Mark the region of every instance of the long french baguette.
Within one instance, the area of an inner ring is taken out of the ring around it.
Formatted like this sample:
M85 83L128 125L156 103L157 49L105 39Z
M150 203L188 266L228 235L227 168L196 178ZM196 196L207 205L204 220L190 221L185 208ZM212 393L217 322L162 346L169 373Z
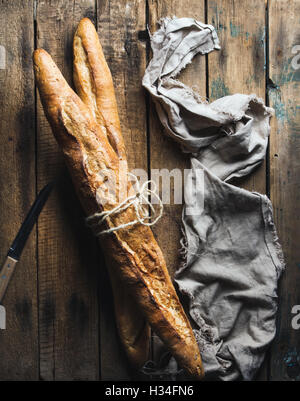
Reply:
M88 18L84 18L80 22L74 36L73 45L73 52L74 56L73 65L73 78L77 93L82 100L88 107L92 113L96 121L105 133L120 162L119 169L119 178L126 182L128 170L124 140L121 131L119 118L112 77L104 56L98 36L94 26ZM126 286L122 285L121 279L115 274L115 270L109 268L109 273L113 291L114 299L114 306L116 322L118 328L119 336L131 365L138 369L144 365L146 361L150 359L150 328L135 302L130 295Z
M120 198L110 194L123 193L124 176L119 177L119 158L106 130L99 124L91 111L68 85L48 53L41 49L34 51L33 57L36 80L44 110L57 140L62 150L78 195L85 211L88 216L100 211L113 209L120 202ZM202 379L204 374L198 346L188 319L181 305L167 270L163 256L150 228L141 224L121 229L101 238L101 243L107 259L109 267L133 296L141 311L153 329L171 351L181 367L185 369L194 379ZM131 207L108 218L103 224L104 229L112 228L126 223L135 219L135 209ZM130 186L125 180L125 187Z

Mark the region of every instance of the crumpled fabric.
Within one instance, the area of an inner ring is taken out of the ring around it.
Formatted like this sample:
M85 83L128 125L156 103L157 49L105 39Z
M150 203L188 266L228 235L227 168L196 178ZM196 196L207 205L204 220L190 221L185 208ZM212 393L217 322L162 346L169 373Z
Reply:
M231 178L248 176L265 158L270 128L269 122L273 111L254 95L237 94L223 97L211 103L202 100L198 94L175 78L197 53L206 54L220 47L215 28L190 18L173 18L162 19L158 30L151 37L153 56L145 72L143 83L155 104L157 113L166 133L181 145L183 152L190 152L191 164L190 180L185 185L182 221L183 228L182 251L185 259L174 275L179 291L187 297L189 313L202 356L206 377L223 380L252 380L263 360L267 348L275 335L275 322L277 307L277 282L284 268L284 260L274 224L271 202L265 195L250 192L230 184ZM202 171L201 185L193 185L198 171ZM169 366L174 373L174 359L170 360ZM188 212L192 204L194 213Z

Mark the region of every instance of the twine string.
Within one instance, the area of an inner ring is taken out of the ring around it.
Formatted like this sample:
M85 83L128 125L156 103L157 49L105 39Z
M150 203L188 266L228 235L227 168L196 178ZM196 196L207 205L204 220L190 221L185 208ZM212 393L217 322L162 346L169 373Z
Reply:
M100 236L106 234L110 234L121 229L138 224L139 223L146 226L152 226L162 217L163 211L163 204L157 192L156 184L153 180L149 180L140 185L138 178L132 172L127 174L132 177L135 182L135 185L137 189L135 194L128 197L111 210L96 213L86 218L86 224L93 229L96 236ZM136 218L133 220L115 227L104 230L98 230L105 220L114 215L118 214L132 206L134 207ZM156 211L151 202L151 197L154 196L158 202L158 211Z

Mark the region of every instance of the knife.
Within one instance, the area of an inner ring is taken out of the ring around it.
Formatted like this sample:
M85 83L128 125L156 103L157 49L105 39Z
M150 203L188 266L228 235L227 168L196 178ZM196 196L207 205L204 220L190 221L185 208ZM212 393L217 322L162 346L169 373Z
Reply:
M38 218L41 211L46 202L53 187L53 183L49 183L40 191L36 199L26 217L23 223L12 244L9 249L6 259L1 269L0 274L0 304L2 301L9 283L13 275L16 265L19 260L24 247L31 231Z

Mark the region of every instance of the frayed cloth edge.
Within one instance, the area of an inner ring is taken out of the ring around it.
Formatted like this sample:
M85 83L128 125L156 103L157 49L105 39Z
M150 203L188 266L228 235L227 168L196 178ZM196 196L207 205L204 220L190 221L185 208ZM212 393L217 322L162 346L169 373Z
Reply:
M261 201L262 213L265 225L265 241L277 273L277 278L279 278L284 271L286 266L284 255L278 236L273 216L273 210L271 202L267 196L261 195Z

